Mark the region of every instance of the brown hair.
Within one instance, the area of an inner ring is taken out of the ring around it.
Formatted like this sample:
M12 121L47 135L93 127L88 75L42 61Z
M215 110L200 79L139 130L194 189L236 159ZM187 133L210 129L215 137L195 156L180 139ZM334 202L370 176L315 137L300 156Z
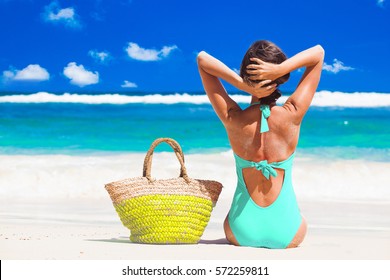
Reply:
M250 75L246 71L246 67L250 64L255 63L249 59L255 57L261 59L262 61L276 64L280 64L288 58L278 46L271 42L266 40L260 40L253 43L247 51L244 56L241 64L240 71L240 75L243 79L245 83L252 86L261 81L254 81L250 79ZM276 101L281 95L280 89L276 88L274 92L268 96L260 99L261 104L270 104ZM290 75L289 73L271 82L277 84L277 86L286 82L289 79Z

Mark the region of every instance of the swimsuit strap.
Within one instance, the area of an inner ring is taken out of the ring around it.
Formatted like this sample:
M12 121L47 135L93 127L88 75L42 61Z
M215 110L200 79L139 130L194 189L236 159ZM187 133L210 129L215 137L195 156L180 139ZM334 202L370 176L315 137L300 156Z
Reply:
M260 133L267 132L269 131L268 121L266 120L269 118L271 111L270 113L270 109L269 105L260 105L259 110L260 108L261 114L261 120ZM260 102L254 102L256 103L252 103L251 106L254 105L260 104Z
M260 131L261 133L270 131L269 130L268 122L267 119L269 118L271 111L270 113L270 109L269 105L260 105L260 110L262 114L261 115L261 124Z

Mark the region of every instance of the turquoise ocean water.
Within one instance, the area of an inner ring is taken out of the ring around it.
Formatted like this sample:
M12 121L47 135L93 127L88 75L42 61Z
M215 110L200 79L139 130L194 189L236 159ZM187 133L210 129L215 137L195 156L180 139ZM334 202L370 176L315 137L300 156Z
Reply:
M45 93L23 94L11 94L3 93L0 97L0 154L7 155L22 154L26 155L49 154L62 154L79 155L133 152L145 152L154 139L160 137L170 137L176 139L187 153L210 153L228 151L230 147L223 127L204 94L179 94L175 93L157 94L57 94ZM390 161L390 94L362 93L342 93L320 92L306 116L302 125L298 149L301 154L333 158L353 159L360 158L381 161ZM238 94L234 96L242 108L247 106L248 96ZM170 150L167 146L158 150Z

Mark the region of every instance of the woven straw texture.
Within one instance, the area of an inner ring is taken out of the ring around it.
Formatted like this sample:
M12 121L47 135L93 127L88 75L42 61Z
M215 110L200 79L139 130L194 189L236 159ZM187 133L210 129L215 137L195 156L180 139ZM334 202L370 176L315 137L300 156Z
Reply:
M159 138L153 142L145 157L143 172L143 176L110 183L105 186L113 202L115 208L122 222L131 232L130 238L131 242L162 244L195 243L199 241L210 218L211 212L217 201L223 185L216 181L193 179L189 178L184 163L184 157L180 145L171 138ZM173 149L181 165L181 172L178 178L158 180L151 179L151 164L154 148L162 142L168 143Z

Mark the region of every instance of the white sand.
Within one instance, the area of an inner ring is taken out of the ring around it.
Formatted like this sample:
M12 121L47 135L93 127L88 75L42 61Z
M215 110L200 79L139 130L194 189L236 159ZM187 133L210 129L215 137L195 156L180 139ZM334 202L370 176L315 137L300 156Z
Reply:
M306 240L299 248L284 250L275 250L239 247L228 245L224 237L222 226L223 215L216 210L208 226L199 245L152 245L132 244L129 240L129 231L121 225L114 211L110 211L111 205L105 201L97 201L93 204L89 201L80 201L77 203L73 202L36 207L30 205L24 214L17 211L6 213L2 210L0 241L0 259L160 259L303 259L390 259L390 226L387 214L390 210L390 205L323 202L311 203L301 203L301 209L305 214L310 226ZM77 219L68 214L76 212L80 213ZM51 211L57 211L56 215Z
M103 186L107 182L140 175L143 155L136 154L128 155L89 157L49 156L2 156L0 171L0 259L72 259L166 259L170 260L199 259L319 259L390 259L390 188L389 163L353 161L323 162L316 160L297 158L294 171L294 182L301 210L310 225L306 240L298 249L274 250L229 246L224 237L222 222L228 210L235 185L234 165L230 153L220 155L191 155L186 158L190 177L219 180L224 184L224 189L200 243L196 245L152 245L132 244L129 240L129 231L122 226ZM152 174L158 178L173 177L178 173L178 165L172 155L163 153L155 156Z

